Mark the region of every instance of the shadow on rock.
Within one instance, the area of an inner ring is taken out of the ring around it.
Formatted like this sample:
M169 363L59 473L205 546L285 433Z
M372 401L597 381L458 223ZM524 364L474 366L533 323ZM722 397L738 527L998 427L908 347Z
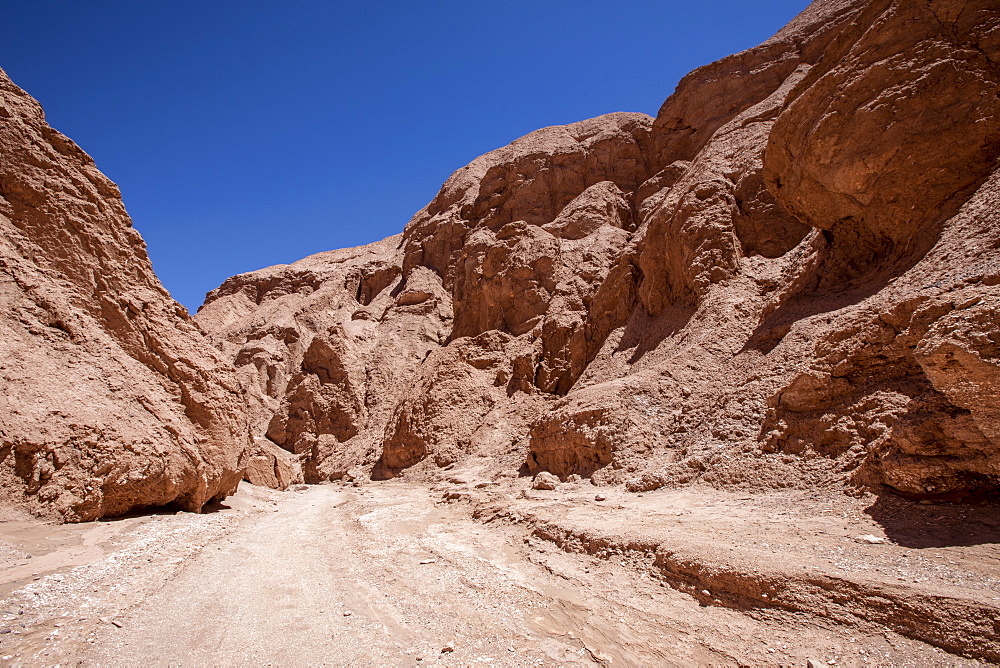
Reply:
M615 352L631 350L630 364L635 364L646 354L655 349L666 339L675 335L685 328L696 311L696 306L682 303L671 305L656 316L651 316L643 308L637 308L627 323L622 337Z
M933 548L1000 543L1000 516L997 511L1000 506L1000 498L977 501L975 505L954 503L932 503L927 505L887 493L882 495L864 512L884 528L886 536L896 544L909 548Z

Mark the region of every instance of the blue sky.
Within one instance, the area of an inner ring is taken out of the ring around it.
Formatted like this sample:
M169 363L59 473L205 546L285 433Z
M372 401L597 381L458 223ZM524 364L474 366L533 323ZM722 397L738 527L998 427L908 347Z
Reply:
M540 127L571 122L613 111L641 111L653 115L683 75L692 69L765 40L808 4L805 0L626 1L388 2L205 0L1 0L0 67L44 105L50 124L75 140L120 187L135 225L146 239L155 270L171 293L194 313L206 293L230 275L294 260L316 252L367 243L400 232L413 213L427 203L450 173L481 154Z

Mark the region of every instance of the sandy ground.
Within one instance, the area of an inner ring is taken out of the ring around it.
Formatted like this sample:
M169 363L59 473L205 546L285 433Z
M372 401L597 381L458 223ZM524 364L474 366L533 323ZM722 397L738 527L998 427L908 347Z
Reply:
M280 493L243 484L239 493L211 513L150 515L74 526L52 526L9 514L0 525L1 582L9 595L0 604L0 661L5 665L805 665L810 660L827 665L977 665L853 614L812 614L780 605L748 606L720 591L694 589L710 579L677 581L665 576L662 546L670 542L694 564L711 571L711 558L745 573L773 572L774 564L846 578L852 574L875 587L901 582L952 593L979 591L984 600L996 595L996 544L966 544L961 563L947 546L908 547L892 540L884 544L857 543L854 533L879 531L870 515L851 516L852 501L832 509L827 499L761 498L692 490L632 495L616 492L597 502L594 488L582 483L544 492L527 490L527 480L484 483L471 475L457 475L431 486L397 481L354 487L327 484ZM710 537L747 548L729 555L722 543L705 544ZM623 531L633 538L600 539ZM920 564L912 551L924 550Z

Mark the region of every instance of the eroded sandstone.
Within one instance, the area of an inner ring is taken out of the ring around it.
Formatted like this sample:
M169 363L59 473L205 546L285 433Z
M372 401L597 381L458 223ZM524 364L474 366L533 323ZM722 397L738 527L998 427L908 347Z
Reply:
M998 441L998 205L1000 13L986 0L818 0L765 44L693 71L654 118L623 112L537 131L460 168L397 238L232 278L210 295L198 317L254 389L257 433L300 457L310 481L340 477L353 466L381 478L483 456L500 469L588 476L597 484L624 484L633 492L700 481L725 487L885 486L916 497L994 492L1000 485Z
M89 520L142 507L171 505L195 511L235 490L245 466L249 435L245 399L232 367L206 339L184 309L169 296L154 275L140 234L132 227L115 184L102 175L86 153L46 123L41 106L0 72L0 298L3 302L0 342L0 489L6 501L26 505L36 513L71 521Z

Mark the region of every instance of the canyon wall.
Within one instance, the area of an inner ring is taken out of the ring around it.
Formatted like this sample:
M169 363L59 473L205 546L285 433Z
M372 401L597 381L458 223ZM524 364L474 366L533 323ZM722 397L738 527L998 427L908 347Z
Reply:
M233 277L210 294L196 317L247 385L262 468L301 467L306 480L417 475L469 458L482 458L497 470L588 476L597 484L623 484L636 491L690 483L753 487L858 486L932 497L988 493L1000 488L1000 173L1000 12L989 0L818 0L766 43L696 70L682 80L655 117L623 112L536 131L459 169L396 238Z
M168 505L194 511L234 490L243 475L250 438L246 397L231 366L207 340L185 310L170 297L153 273L141 235L132 227L116 186L98 171L90 157L63 135L49 127L39 104L0 73L0 297L4 306L0 322L0 499L52 518L75 521L122 514L136 508Z

